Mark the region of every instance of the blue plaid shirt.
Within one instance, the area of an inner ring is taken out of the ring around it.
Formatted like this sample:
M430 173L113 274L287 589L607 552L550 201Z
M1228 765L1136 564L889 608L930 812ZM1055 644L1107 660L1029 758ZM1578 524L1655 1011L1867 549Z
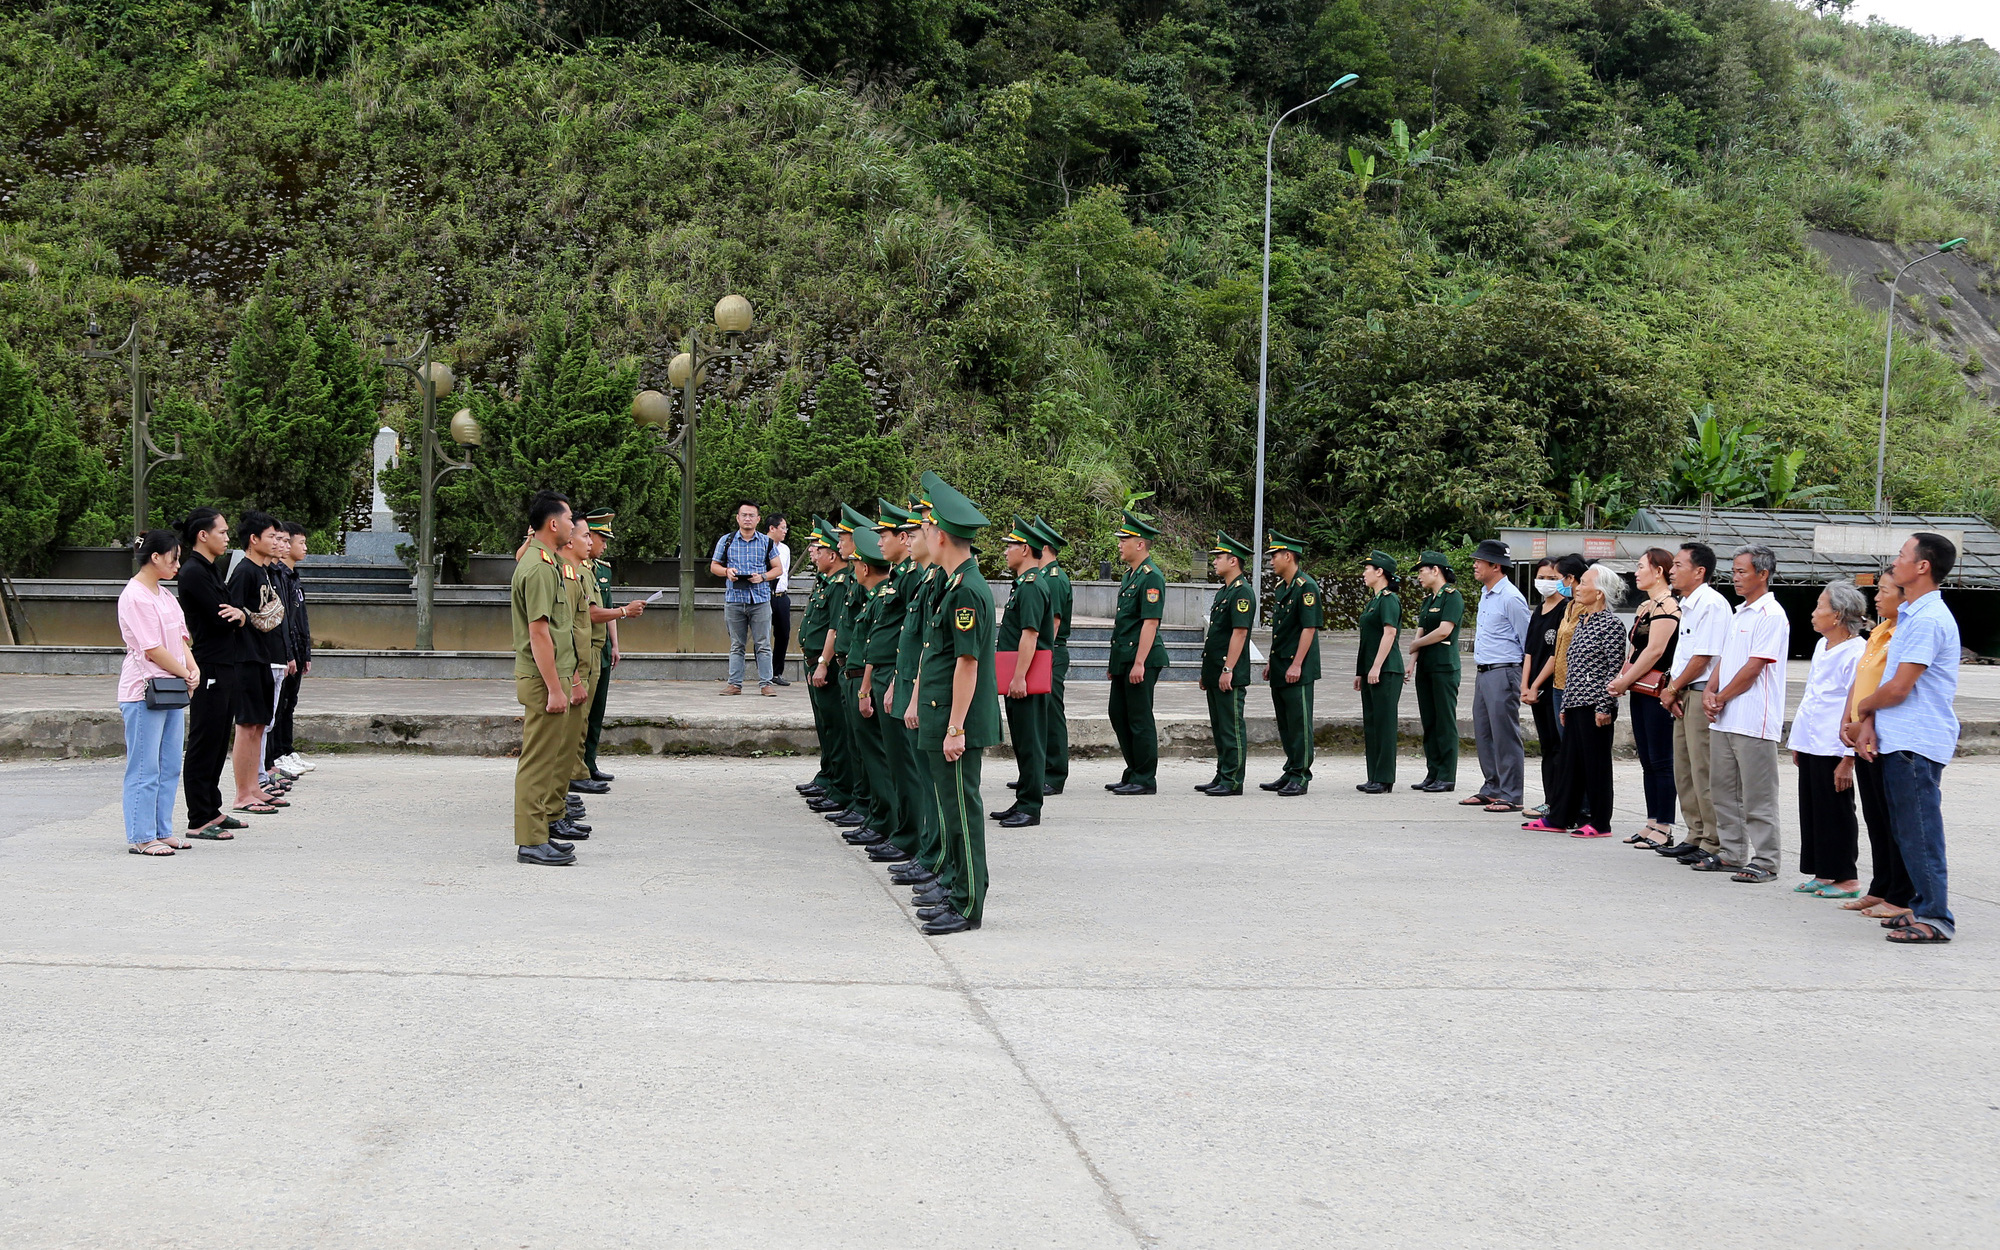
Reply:
M776 553L776 543L760 532L747 541L742 539L739 530L733 530L716 543L711 559L736 571L739 575L768 574L770 561ZM769 602L774 584L769 581L753 584L740 576L725 587L725 603L751 604Z
M1953 708L1961 654L1961 641L1957 622L1943 603L1940 591L1934 590L1901 607L1887 651L1883 681L1891 680L1904 662L1926 666L1907 697L1898 705L1880 708L1875 715L1879 751L1885 752L1909 751L1943 765L1952 760L1961 728Z

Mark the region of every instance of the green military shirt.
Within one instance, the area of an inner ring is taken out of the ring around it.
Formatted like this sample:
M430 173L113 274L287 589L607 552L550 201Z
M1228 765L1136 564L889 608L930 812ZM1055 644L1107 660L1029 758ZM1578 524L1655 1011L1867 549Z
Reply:
M836 652L846 656L849 668L862 665L855 634L867 605L868 588L862 584L858 574L850 570L846 586L846 600L843 611L837 609L835 617Z
M1420 607L1416 630L1419 637L1432 631L1445 622L1454 626L1453 632L1444 640L1421 648L1416 652L1416 669L1420 672L1440 672L1459 673L1461 668L1460 645L1463 624L1464 599L1455 586L1448 584L1439 591L1424 598Z
M515 677L531 677L540 675L532 653L529 625L536 620L547 620L554 648L557 677L567 679L577 667L574 639L574 615L559 559L538 539L531 539L518 562L510 586L512 631L516 654Z
M823 650L826 637L831 627L832 611L832 576L816 576L813 587L800 621L799 638L803 655L816 664Z
M1112 675L1117 676L1130 668L1137 656L1138 644L1144 620L1160 621L1163 617L1166 582L1163 574L1149 556L1134 568L1128 569L1121 583L1113 625L1109 658ZM1169 660L1163 638L1156 632L1152 647L1144 661L1144 667L1167 667Z
M1386 590L1376 594L1364 609L1359 620L1360 642L1357 654L1356 674L1365 677L1372 669L1385 629L1401 629L1401 604L1398 594ZM1392 646L1381 667L1382 675L1399 675L1405 672L1401 647Z
M1072 627L1073 605L1073 586L1069 576L1058 564L1052 563L1040 569L1042 579L1047 583L1057 624L1052 646L1067 649Z
M907 599L903 596L896 573L892 570L889 575L870 592L862 629L867 639L858 662L876 667L879 681L884 671L893 671L897 663Z
M894 691L892 713L900 717L907 713L918 682L924 648L924 636L930 613L935 608L935 597L945 580L936 564L918 567L912 562L899 593L906 599L904 616L897 654L898 681Z
M1216 688L1224 667L1235 630L1251 628L1254 616L1254 597L1247 577L1240 577L1219 589L1213 600L1203 647L1201 678L1204 688ZM1240 687L1251 682L1250 649L1246 639L1232 673L1232 687Z
M1299 572L1290 583L1281 584L1276 596L1272 618L1271 680L1274 685L1285 682L1305 628L1316 630L1311 645L1300 666L1300 682L1315 681L1321 676L1319 632L1323 624L1323 606L1320 589L1310 574Z
M612 567L608 561L598 559L592 563L595 588L594 600L596 606L606 609L611 608ZM592 621L591 632L591 641L594 649L601 649L607 641L610 621Z
M886 579L874 588L867 587L856 572L849 586L850 608L850 619L844 651L848 668L861 668L867 663L866 654L871 637L872 620L871 609L874 590L889 584Z
M979 750L998 742L1000 717L994 661L996 619L992 594L974 558L969 557L942 581L926 625L918 695L921 705L918 746L927 750L941 749L952 706L956 660L962 656L975 656L979 660L977 685L963 725L967 750Z
M1001 650L1017 650L1023 632L1032 630L1037 632L1036 650L1051 650L1054 616L1054 605L1039 569L1027 569L1017 579L998 626L997 648Z
M835 639L833 654L844 657L847 653L847 642L853 622L853 602L850 593L858 583L850 567L844 566L829 578L830 627Z

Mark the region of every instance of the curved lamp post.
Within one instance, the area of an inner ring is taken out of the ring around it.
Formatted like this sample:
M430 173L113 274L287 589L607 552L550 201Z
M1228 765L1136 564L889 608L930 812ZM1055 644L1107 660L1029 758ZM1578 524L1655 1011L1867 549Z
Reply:
M1908 263L1898 270L1891 284L1887 308L1887 330L1878 440L1878 458L1874 497L1874 511L1879 525L1886 526L1889 520L1884 504L1884 485L1895 318L1896 288L1905 272L1924 261L1957 250L1967 242L1961 237L1941 244L1937 249Z
M93 318L88 323L86 333L91 345L80 350L83 359L117 361L126 374L131 396L131 447L132 495L135 536L146 534L149 521L147 482L151 472L161 464L184 459L179 434L175 435L172 453L163 451L151 440L149 429L152 407L146 376L141 364L136 317L122 344L110 351L99 350L96 345L103 332ZM136 569L137 559L135 546L134 555Z
M1360 75L1349 73L1332 83L1325 92L1284 112L1272 126L1267 144L1264 207L1259 372L1257 398L1257 434L1251 579L1254 595L1253 626L1261 622L1261 574L1263 551L1265 465L1266 459L1267 395L1273 168L1276 135L1286 119L1358 81Z
M433 609L436 567L434 552L435 520L435 491L445 474L471 468L470 448L479 444L483 435L469 409L460 409L449 422L449 432L454 441L469 449L463 460L453 460L438 441L436 425L436 401L452 393L456 378L448 364L430 359L431 334L426 331L415 352L399 359L390 355L397 339L385 333L380 341L385 353L384 369L400 369L415 381L421 398L420 464L419 469L420 503L417 538L418 554L416 574L417 612L415 649L425 651L433 650Z
M753 309L746 299L734 294L723 297L714 308L713 329L721 334L720 344L704 344L700 326L688 336L687 348L668 363L668 382L681 391L681 430L663 445L679 469L681 478L679 599L677 619L680 651L692 650L694 638L694 586L697 555L694 533L694 499L696 464L697 390L706 382L710 364L743 354L739 338L754 325ZM639 392L631 408L635 420L665 433L672 421L673 402L667 393L651 389Z

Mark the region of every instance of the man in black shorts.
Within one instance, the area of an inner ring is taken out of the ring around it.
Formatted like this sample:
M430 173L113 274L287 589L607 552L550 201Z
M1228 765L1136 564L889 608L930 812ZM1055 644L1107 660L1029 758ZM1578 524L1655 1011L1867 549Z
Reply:
M290 539L278 522L267 513L251 509L241 517L238 537L244 553L231 570L228 581L229 598L250 617L244 642L248 657L237 672L235 716L236 730L233 757L236 792L234 812L267 815L278 810L272 801L281 797L263 788L259 779L265 733L275 714L279 684L292 658L284 622L285 603L265 570L276 557L276 543Z

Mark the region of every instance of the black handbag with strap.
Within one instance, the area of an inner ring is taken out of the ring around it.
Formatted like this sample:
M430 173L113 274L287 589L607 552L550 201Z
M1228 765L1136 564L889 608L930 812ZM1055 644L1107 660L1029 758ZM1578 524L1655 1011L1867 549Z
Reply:
M146 708L154 710L165 710L189 707L190 691L186 678L167 676L147 678L144 694Z

